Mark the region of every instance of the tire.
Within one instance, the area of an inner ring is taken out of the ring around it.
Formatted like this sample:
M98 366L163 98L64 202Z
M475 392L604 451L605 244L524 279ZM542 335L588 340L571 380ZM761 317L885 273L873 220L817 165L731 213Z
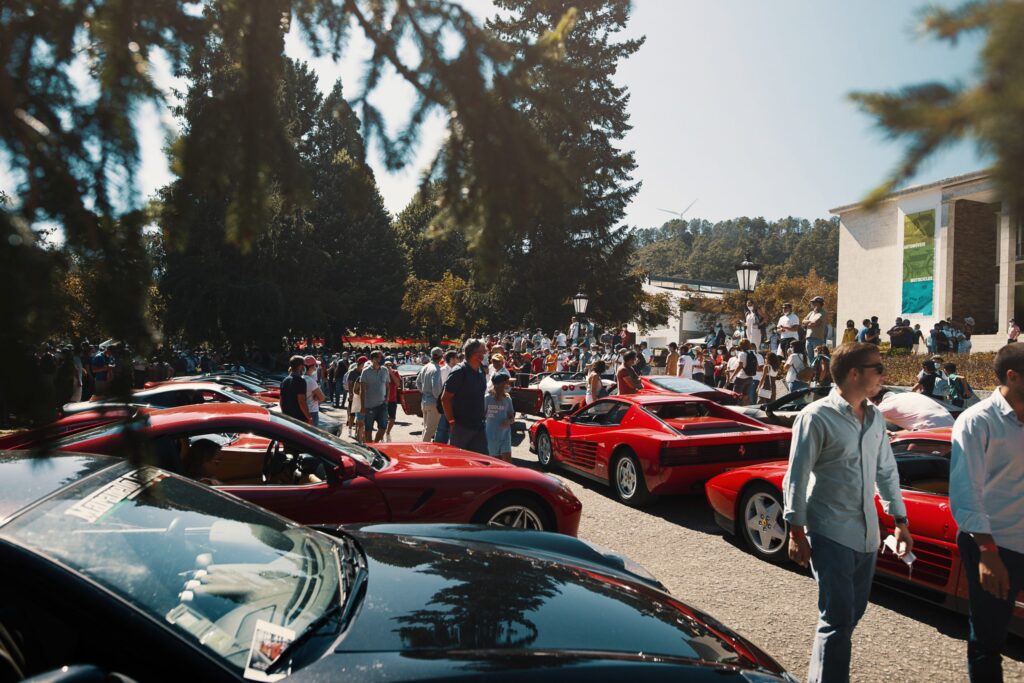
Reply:
M641 507L653 503L658 497L649 493L640 463L635 454L627 449L623 449L614 457L610 475L610 483L617 499L621 502L632 507Z
M557 531L553 516L547 506L530 495L518 493L506 493L497 496L483 505L473 517L472 523L540 531Z
M550 394L545 394L542 404L541 410L544 417L551 418L555 416L557 411L553 398Z
M545 429L539 429L536 435L537 442L536 447L538 460L542 468L546 470L551 470L556 468L557 464L553 455L553 449L551 437Z
M782 494L775 487L763 482L754 482L744 490L739 503L736 522L737 532L744 544L755 556L772 563L780 564L788 561L788 525L782 517L784 507Z

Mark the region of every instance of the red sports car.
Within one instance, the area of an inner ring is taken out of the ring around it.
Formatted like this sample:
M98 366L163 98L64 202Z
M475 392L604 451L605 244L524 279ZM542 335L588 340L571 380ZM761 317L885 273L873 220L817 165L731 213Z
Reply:
M556 417L540 421L530 428L531 449L544 467L563 466L600 482L610 484L619 500L631 506L639 506L652 502L657 495L699 492L708 478L731 468L786 458L789 450L790 430L764 424L704 399L668 394L639 393L631 395L607 397L579 409L566 418Z
M677 376L661 375L651 375L649 376L641 376L642 392L676 395L682 394L706 399L721 405L739 405L742 397L736 392L727 389L708 386L702 382Z
M957 527L950 510L948 497L950 441L951 428L924 431L902 432L894 436L892 441L917 559L909 573L906 565L883 547L879 552L876 577L878 581L961 612L967 612L967 584L960 562L956 543ZM772 562L788 562L787 542L788 526L783 517L782 483L787 467L786 461L724 472L708 482L705 490L717 522L729 532L738 535L755 555ZM894 531L894 522L875 497L883 539ZM1024 592L1017 599L1013 631L1024 636Z
M215 383L241 390L253 396L275 402L279 401L280 393L280 386L270 386L252 381L246 378L229 374L219 375L185 376L172 378L171 380L156 382L144 382L144 389L151 389L169 384L202 382L207 383Z
M91 410L82 411L64 417L42 427L32 429L15 431L0 438L0 450L12 450L38 447L49 443L54 439L96 427L130 419L154 410L148 406L120 403L99 405Z
M446 445L426 443L382 443L368 449L265 408L225 403L175 408L149 413L148 424L136 428L144 435L157 465L181 472L198 452L197 441L208 453L210 440L221 447L202 474L218 488L304 524L380 522L422 522L479 523L577 534L582 505L560 479ZM108 424L59 439L52 446L58 450L114 454L126 438L122 424Z

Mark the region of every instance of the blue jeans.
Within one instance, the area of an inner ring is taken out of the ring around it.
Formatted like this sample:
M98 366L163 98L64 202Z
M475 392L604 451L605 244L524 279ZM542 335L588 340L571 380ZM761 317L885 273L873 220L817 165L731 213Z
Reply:
M819 589L818 605L819 619L808 672L807 683L841 683L849 681L852 632L867 608L877 553L857 552L820 534L808 533L811 549L811 568Z
M433 443L448 444L450 436L450 427L447 419L442 412L433 439Z
M814 350L817 346L825 344L825 340L821 338L811 337L805 337L805 357L811 358L814 354Z
M311 412L312 424L315 426L319 426L319 412Z
M788 387L790 392L795 392L810 387L807 383L800 381L794 381L788 383Z
M1003 680L1001 651L1007 639L1008 629L1013 613L1015 598L1024 585L1024 555L1004 548L999 549L1000 557L1008 571L1010 587L1008 599L1002 600L984 590L980 584L978 569L980 558L980 552L974 539L962 532L957 539L961 559L968 582L970 610L970 632L967 651L968 676L973 683L985 683Z

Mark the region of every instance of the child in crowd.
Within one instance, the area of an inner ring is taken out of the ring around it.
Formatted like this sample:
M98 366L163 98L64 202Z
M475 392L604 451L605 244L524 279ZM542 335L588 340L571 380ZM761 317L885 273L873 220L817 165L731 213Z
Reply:
M508 387L509 376L503 373L492 375L492 387L485 398L485 429L488 447L488 454L508 462L512 461L511 428L515 413L512 401L507 391Z

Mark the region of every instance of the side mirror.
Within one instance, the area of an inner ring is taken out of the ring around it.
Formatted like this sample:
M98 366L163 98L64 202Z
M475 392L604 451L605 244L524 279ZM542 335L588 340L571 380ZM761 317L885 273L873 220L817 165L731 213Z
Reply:
M332 471L334 478L339 481L343 481L349 479L354 478L357 474L355 462L350 456L345 455L341 455L339 464L335 465Z

